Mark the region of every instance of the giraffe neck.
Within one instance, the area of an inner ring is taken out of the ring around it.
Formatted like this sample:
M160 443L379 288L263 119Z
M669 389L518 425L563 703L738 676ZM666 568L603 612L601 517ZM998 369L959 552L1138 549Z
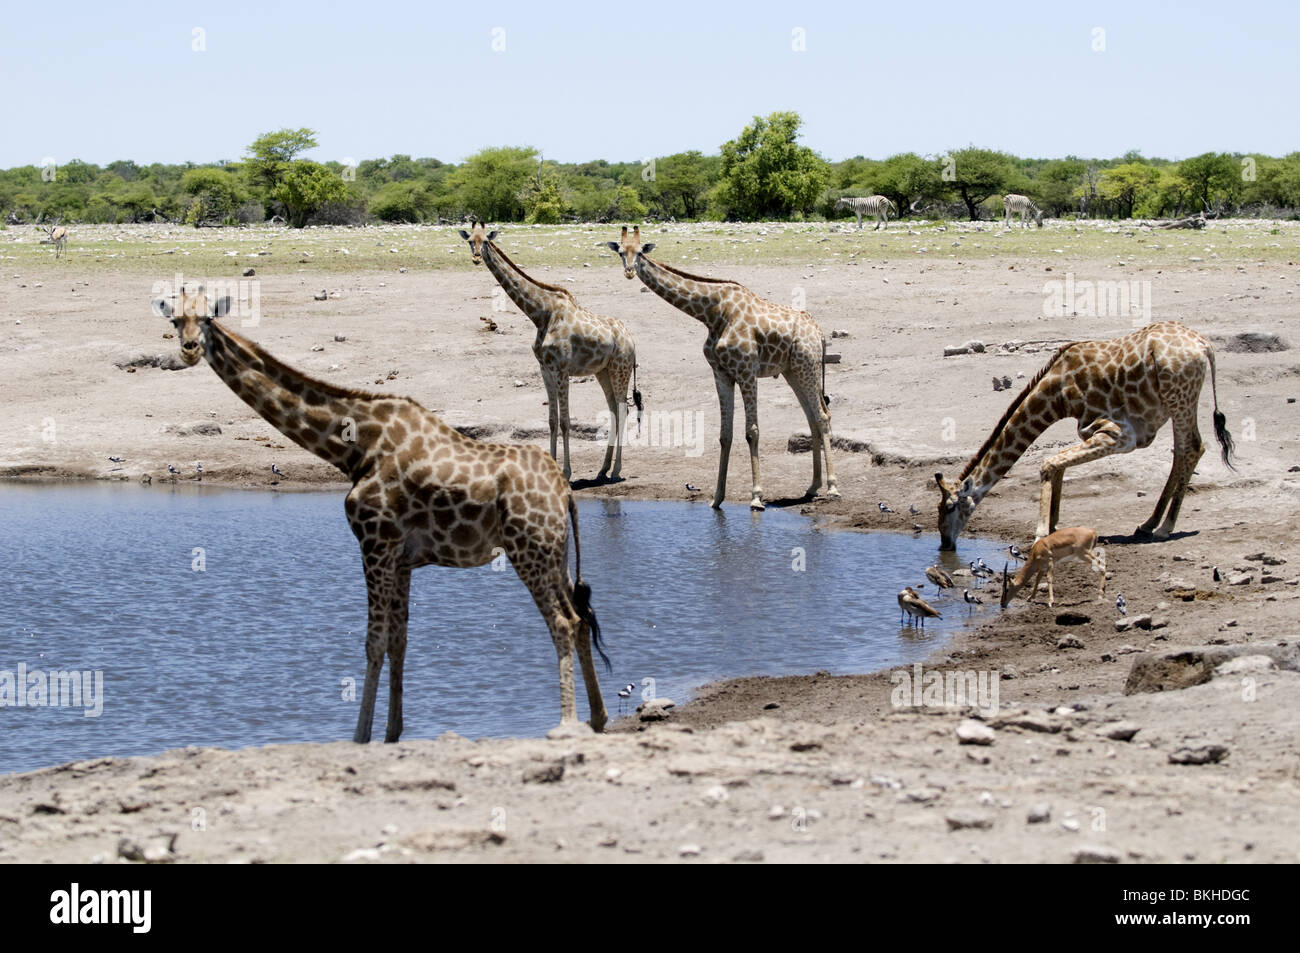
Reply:
M727 312L725 305L734 291L740 287L734 283L697 278L654 261L641 252L635 258L635 271L645 285L670 304L705 324L714 335L726 324Z
M1049 378L1040 381L1023 397L986 442L983 448L967 466L960 479L970 477L973 484L972 496L977 504L996 485L1042 433L1055 422L1067 416L1060 405L1059 387L1051 387Z
M539 282L527 275L500 249L492 241L484 241L482 247L482 257L485 264L494 277L514 303L543 331L553 314L573 298L568 292Z
M370 419L369 406L372 399L308 377L281 362L258 345L220 325L213 319L204 324L204 353L209 364L234 393L289 439L353 477L360 470L367 455L359 436L361 423Z

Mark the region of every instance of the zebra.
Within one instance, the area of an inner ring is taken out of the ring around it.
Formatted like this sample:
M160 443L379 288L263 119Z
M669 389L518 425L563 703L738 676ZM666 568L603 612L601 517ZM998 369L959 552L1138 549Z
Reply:
M1026 196L1018 194L1010 193L1004 196L1005 226L1009 228L1012 214L1019 213L1022 227L1028 227L1025 219L1027 213L1032 214L1038 227L1043 227L1043 212Z
M888 215L891 209L897 217L898 213L897 206L888 198L881 195L874 195L869 197L842 197L835 202L834 210L845 207L853 211L857 218L857 228L862 229L862 214L875 215L877 224L873 230L880 229L882 221L887 229Z

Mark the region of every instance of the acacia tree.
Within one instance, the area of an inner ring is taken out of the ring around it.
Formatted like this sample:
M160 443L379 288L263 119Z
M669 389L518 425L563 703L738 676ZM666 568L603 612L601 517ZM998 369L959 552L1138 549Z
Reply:
M993 195L1011 190L1016 177L1012 158L1005 153L972 147L950 152L948 162L942 163L941 169L946 173L943 177L966 205L971 221L978 221L980 207L984 201Z
M1102 171L1098 183L1098 194L1104 199L1116 203L1120 218L1131 218L1134 207L1144 194L1153 188L1159 180L1159 170L1142 162L1130 162Z
M1213 198L1231 200L1241 187L1240 166L1232 157L1226 154L1205 153L1185 160L1178 165L1178 176L1185 184L1193 199L1205 210L1211 207Z
M726 142L721 148L721 180L716 193L717 201L726 215L742 219L787 218L793 213L803 213L812 209L830 179L830 165L811 149L796 143L801 120L796 112L774 112L765 118L757 116L737 139Z
M519 221L525 217L526 210L520 196L534 177L539 161L537 150L529 147L500 147L484 149L468 158L448 176L447 184L462 209L484 222L503 221Z
M304 227L310 217L328 202L344 200L348 195L346 185L337 173L317 163L305 160L294 162L271 193L271 197L284 206L289 224L296 228Z

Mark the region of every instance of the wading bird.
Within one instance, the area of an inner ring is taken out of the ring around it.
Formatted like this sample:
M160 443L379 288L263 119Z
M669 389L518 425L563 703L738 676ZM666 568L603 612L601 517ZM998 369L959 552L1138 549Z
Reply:
M933 617L942 618L941 614L922 599L917 591L911 587L906 587L898 593L898 602L900 606L900 625L903 623L903 613L915 620L919 619L921 627L923 628L925 619Z

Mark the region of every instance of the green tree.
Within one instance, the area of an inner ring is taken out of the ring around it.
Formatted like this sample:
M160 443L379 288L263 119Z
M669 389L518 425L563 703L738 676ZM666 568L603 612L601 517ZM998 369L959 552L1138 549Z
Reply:
M284 206L289 224L296 228L304 227L311 216L328 202L341 201L347 198L348 192L346 185L338 174L317 163L300 159L291 165L271 194L271 198L279 202Z
M188 170L181 176L181 189L192 198L185 215L185 223L197 226L223 222L232 218L239 207L248 200L248 195L235 173L212 167L201 167Z
M447 185L461 209L476 218L486 222L519 221L524 218L525 210L519 195L534 174L538 163L537 150L527 147L496 147L484 149L468 158L448 177Z
M1098 183L1098 193L1102 198L1115 203L1121 218L1131 218L1136 204L1150 190L1155 187L1159 180L1159 170L1142 162L1128 162L1101 172Z
M655 177L648 192L662 215L675 217L679 212L684 219L696 219L700 214L708 192L716 183L720 174L720 160L715 157L705 157L698 150L666 156L655 162ZM639 218L633 215L619 215L614 217Z
M966 205L971 221L979 220L979 210L984 201L996 194L1014 190L1013 186L1016 176L1011 157L1004 153L996 151L970 147L949 152L950 162L942 163L943 178Z
M714 194L722 212L729 217L751 220L770 218L785 218L812 210L830 180L830 165L810 148L798 144L797 140L801 119L796 112L774 112L765 118L756 116L737 138L724 143L721 149L721 180Z
M1220 201L1230 201L1238 192L1242 183L1240 175L1241 165L1231 156L1226 154L1206 153L1184 160L1178 166L1178 176L1185 185L1194 204L1204 211Z
M284 128L258 137L248 148L245 162L250 180L264 189L268 195L276 190L287 174L296 157L301 153L318 145L315 131L305 128L293 129Z
M395 181L384 184L371 199L368 205L370 214L384 221L413 223L423 221L430 211L429 196L424 186L418 183L409 181Z

